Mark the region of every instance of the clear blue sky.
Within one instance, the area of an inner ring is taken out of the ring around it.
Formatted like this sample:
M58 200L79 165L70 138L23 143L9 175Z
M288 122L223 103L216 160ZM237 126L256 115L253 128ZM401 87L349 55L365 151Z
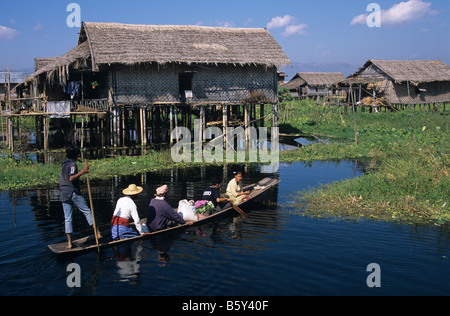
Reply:
M269 0L190 0L128 0L124 1L82 0L42 0L2 1L0 12L0 69L6 69L10 60L12 69L34 68L34 57L61 56L77 44L78 28L68 28L66 20L70 13L66 11L68 4L74 2L81 6L81 20L95 22L115 22L135 24L165 24L269 28L268 29L294 63L345 63L360 66L369 59L439 59L450 65L450 0L388 0L384 1L362 0L331 1L327 0L284 0L279 1ZM366 23L367 7L372 2L378 3L382 10L381 28L369 28Z

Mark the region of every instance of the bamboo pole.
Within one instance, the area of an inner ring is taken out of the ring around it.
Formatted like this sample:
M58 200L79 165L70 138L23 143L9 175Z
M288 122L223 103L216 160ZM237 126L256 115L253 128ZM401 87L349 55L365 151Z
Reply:
M178 110L175 106L174 108L174 126L175 130L178 130ZM176 141L179 142L179 135L177 131L176 136Z
M409 101L409 105L408 105L410 109L411 123L412 130L413 134L413 137L414 141L416 140L415 135L414 125L413 120L413 114L411 104L410 86L410 84L409 79L407 82L408 95Z
M91 189L90 185L89 172L87 174L87 183L89 196L91 213L92 215L93 224L94 234L96 242L98 253L100 253L99 239L98 232L95 219L95 216L93 204ZM85 161L85 165L88 166L88 163L86 159Z
M355 105L353 92L352 85L350 85L350 90L352 105L353 110L354 126L355 144L356 147L358 147L357 130L356 122L356 118Z
M173 130L173 108L174 107L170 106L170 115L169 119L170 129L170 145L173 145L173 140L172 136Z

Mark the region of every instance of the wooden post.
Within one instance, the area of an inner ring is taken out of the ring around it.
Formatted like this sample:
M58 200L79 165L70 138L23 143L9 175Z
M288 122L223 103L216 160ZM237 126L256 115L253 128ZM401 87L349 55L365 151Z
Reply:
M174 127L177 132L176 135L176 139L177 143L179 141L178 124L178 112L176 108L174 106Z
M125 133L125 129L126 119L125 121L127 111L124 108L116 107L116 129L115 131L116 135L115 139L116 145L116 147L121 147L125 142L125 135L122 133Z
M228 123L228 106L224 104L223 103L222 108L223 132L223 145L225 149L226 147L226 138ZM224 165L226 165L225 163Z
M49 123L50 119L48 115L46 115L42 118L44 118L44 150L47 151L49 150Z
M201 122L200 127L202 130L201 129L202 141L206 140L205 139L205 135L204 134L206 122L205 121L205 106L200 106L200 120Z
M415 135L413 120L413 114L411 104L410 86L410 84L409 79L407 82L408 95L409 101L410 114L411 120L411 124L413 135L413 139L416 140Z
M5 133L4 129L3 116L0 116L0 123L1 127L2 137L0 141L1 142L5 141L4 140L4 137ZM0 115L2 111L2 110L0 106Z
M117 133L119 116L118 118L118 108L117 106L112 109L111 121L112 135L112 143L114 147L118 147L118 143L117 139L119 135Z
M13 140L13 134L12 121L12 117L10 116L9 115L6 119L7 138L8 148L9 150L13 151L13 141L10 140Z
M249 121L249 109L247 104L244 104L244 120L245 138L245 146L246 150L248 149L249 141L249 131L248 127Z
M354 95L352 89L352 85L350 85L350 90L352 106L353 110L354 126L355 144L356 147L358 147L357 133L356 118L356 112L355 108Z
M173 145L173 140L172 136L173 130L173 106L170 106L170 115L169 119L170 127L170 145Z
M273 119L272 117L273 123L273 127L278 127L278 104L273 104Z
M262 104L260 106L260 127L264 127L265 125L265 119L263 119L265 115L265 106L266 105Z
M140 114L141 132L141 144L142 146L146 146L147 145L147 141L146 124L146 111L144 107L141 107L140 110Z
M154 140L153 136L154 138L154 108L152 105L149 110L150 124L150 132L149 139L151 144L152 144Z
M81 116L81 143L80 148L83 149L84 147L84 126L85 116Z

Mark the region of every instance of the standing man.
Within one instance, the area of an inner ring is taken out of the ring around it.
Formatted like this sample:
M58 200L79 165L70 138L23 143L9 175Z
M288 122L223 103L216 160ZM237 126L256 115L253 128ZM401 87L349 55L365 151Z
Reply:
M67 235L68 243L68 249L73 249L72 240L73 227L72 222L73 206L75 205L84 215L89 225L93 227L93 222L91 210L87 205L85 199L81 196L80 187L80 182L79 180L81 176L89 172L89 166L86 165L80 173L76 162L81 153L79 148L73 145L69 145L66 150L67 159L64 161L61 172L60 179L60 186L61 200L63 207L65 218L65 231ZM97 231L98 238L101 238L99 232Z

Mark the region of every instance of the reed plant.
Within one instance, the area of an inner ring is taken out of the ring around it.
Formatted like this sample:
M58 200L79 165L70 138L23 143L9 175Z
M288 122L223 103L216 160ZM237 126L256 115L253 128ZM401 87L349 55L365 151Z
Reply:
M366 217L392 220L450 222L449 197L449 154L448 114L418 109L412 111L415 130L411 124L410 111L372 113L358 109L355 122L351 109L314 103L310 101L289 101L288 105L281 107L282 111L289 111L281 116L285 118L280 125L280 132L310 134L326 140L295 150L280 152L280 162L327 160L341 160L364 161L367 171L364 176L294 193L292 198L296 211L301 214L308 214L353 217ZM0 157L0 190L27 189L43 186L56 186L59 181L59 175L62 161L49 165L39 164L24 156L19 159L5 154ZM122 156L90 161L91 179L105 179L120 175L131 175L175 167L194 167L201 164L187 163L174 163L169 150L151 152L145 155L132 157ZM357 144L355 143L354 122L357 126Z
M356 118L358 146L354 143L354 133L352 116L327 107L301 102L296 108L297 113L289 124L294 128L319 135L329 134L339 136L336 140L313 145L303 149L281 154L290 161L307 160L337 159L366 160L370 170L362 177L330 184L296 193L293 197L297 212L301 214L313 214L317 216L365 217L413 222L429 221L439 223L450 221L450 213L448 197L450 197L448 117L447 113L435 113L421 109L413 111L413 118L416 128L412 129L409 111L380 113L358 112ZM316 113L320 113L324 117L319 117Z

